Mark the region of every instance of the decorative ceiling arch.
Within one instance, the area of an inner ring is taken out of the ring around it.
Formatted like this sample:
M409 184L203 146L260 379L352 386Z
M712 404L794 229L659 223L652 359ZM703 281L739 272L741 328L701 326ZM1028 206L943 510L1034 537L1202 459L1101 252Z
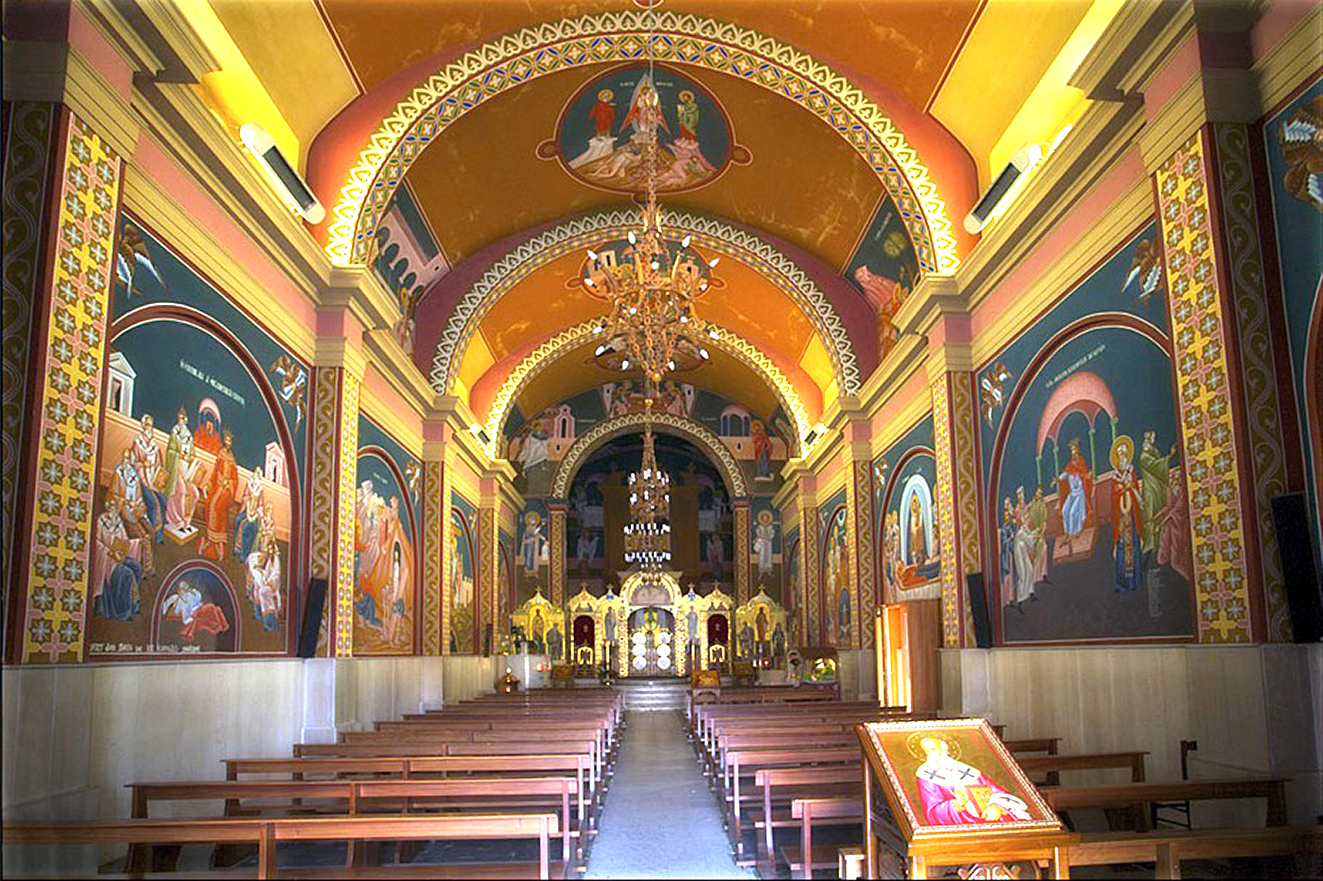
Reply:
M410 166L432 140L463 115L502 92L554 72L603 62L636 61L645 56L646 31L653 30L652 54L659 61L697 66L749 80L807 109L844 137L869 165L895 201L911 237L922 272L953 272L960 262L945 202L919 156L886 114L845 77L806 54L771 37L734 24L690 14L628 10L560 20L526 28L484 44L449 63L400 100L380 122L346 176L327 228L326 251L336 266L369 263L374 232Z
M489 454L495 457L504 424L514 403L528 383L547 365L553 362L563 354L594 338L594 329L601 321L594 319L575 325L547 340L522 359L505 379L489 409L484 427L488 441L486 445ZM798 393L783 372L755 346L726 328L714 327L718 336L710 341L714 346L732 355L749 367L772 387L783 409L794 421L798 436L794 455L803 456L811 445L807 439L812 429L809 418Z
M653 413L650 418L654 430L683 437L708 453L721 473L732 498L742 497L748 494L747 487L738 463L720 438L700 423L689 418L668 413ZM556 498L566 498L570 482L585 458L604 443L620 435L641 430L647 418L641 411L612 418L599 423L575 440L561 461L551 485L550 496Z
M438 394L451 394L461 357L483 317L495 302L534 271L571 251L599 245L604 238L619 237L638 226L638 211L623 209L578 218L539 234L500 259L481 276L457 302L435 347L429 379ZM662 222L667 229L692 235L695 243L755 268L798 305L822 340L831 359L838 387L847 395L858 394L862 382L855 352L846 327L828 297L794 261L750 232L718 220L685 213L662 210Z

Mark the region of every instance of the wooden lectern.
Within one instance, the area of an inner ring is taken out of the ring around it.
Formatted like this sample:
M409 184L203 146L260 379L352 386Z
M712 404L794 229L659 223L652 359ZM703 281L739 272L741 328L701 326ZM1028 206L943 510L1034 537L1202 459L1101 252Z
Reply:
M932 866L969 866L971 877L1011 877L1008 865L1029 860L1037 870L1045 865L1050 878L1069 878L1068 848L1078 840L1061 822L984 719L861 723L856 726L863 754L866 877L884 877L880 863L884 850L903 859L910 879L926 879Z

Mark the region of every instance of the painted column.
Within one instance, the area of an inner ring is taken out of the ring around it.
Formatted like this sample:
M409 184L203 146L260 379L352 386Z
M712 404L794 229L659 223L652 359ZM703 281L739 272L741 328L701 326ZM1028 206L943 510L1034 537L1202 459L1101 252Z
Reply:
M498 595L497 573L499 558L497 527L500 503L496 476L484 475L480 482L480 505L478 517L478 560L475 565L476 584L474 605L478 623L478 650L480 654L488 654L496 636Z
M454 585L449 581L452 568L451 553L456 544L455 528L452 505L456 453L454 449L453 436L449 426L443 426L443 433L440 489L438 501L440 524L440 544L438 589L439 597L439 634L440 654L447 655L452 653L452 632Z
M751 502L746 498L732 500L734 527L735 595L736 606L741 605L751 598L751 570L749 556L751 544Z
M976 458L974 444L975 413L973 401L969 346L962 342L942 342L930 349L927 370L933 402L934 440L937 471L937 502L942 562L942 630L944 647L957 648L974 645L970 606L965 596L965 576L981 571L977 501Z
M873 508L873 496L869 424L865 421L851 422L846 429L849 442L844 451L846 472L847 522L852 591L852 605L855 620L851 635L851 648L871 647L875 640L873 621L876 605L874 568L876 561L874 542L876 531Z
M22 531L14 530L19 547L11 589L20 595L18 619L12 623L10 653L23 662L67 663L83 660L88 578L93 545L93 495L96 484L95 442L100 433L103 380L116 222L123 168L120 151L80 116L62 107L56 111L52 211L58 211L48 244L51 257L31 321L40 354L28 411L31 445L20 473L27 475L22 497L14 499ZM10 270L6 254L5 300L9 300ZM6 238L12 217L6 200ZM11 183L7 173L4 185L8 194Z
M312 379L313 409L311 429L313 456L311 472L310 575L327 579L328 614L323 614L332 656L352 657L355 578L356 494L356 473L360 392L365 363L363 354L351 342L362 337L355 319L342 309L318 311L318 330L320 337Z
M801 638L804 646L815 646L821 643L822 636L818 626L822 619L822 593L820 565L820 522L816 496L816 480L811 476L803 474L800 478L800 518L801 576L803 580L803 608L801 614Z
M563 607L565 599L566 565L566 530L567 514L566 505L563 500L549 501L548 506L550 525L550 552L549 556L550 570L550 600L558 609Z
M436 422L426 422L424 426L423 466L424 470L424 488L422 561L423 583L421 609L421 654L434 656L442 653L442 607L444 588L442 576L445 525L449 518L449 507L446 503L448 489L444 480L444 461L443 426Z

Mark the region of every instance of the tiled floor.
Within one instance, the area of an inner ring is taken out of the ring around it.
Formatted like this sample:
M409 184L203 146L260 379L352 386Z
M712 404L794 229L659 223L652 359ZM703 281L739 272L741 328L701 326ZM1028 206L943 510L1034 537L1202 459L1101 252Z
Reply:
M621 750L604 807L600 830L589 857L587 878L711 878L752 879L757 875L735 865L716 804L683 733L678 712L630 712Z

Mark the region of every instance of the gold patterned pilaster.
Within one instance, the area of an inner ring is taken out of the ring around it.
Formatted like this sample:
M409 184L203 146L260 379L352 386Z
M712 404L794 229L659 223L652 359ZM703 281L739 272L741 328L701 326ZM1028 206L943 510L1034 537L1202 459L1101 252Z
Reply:
M950 376L943 372L931 384L933 407L934 441L937 475L937 501L941 555L942 644L947 648L958 648L961 644L960 590L957 543L953 462L951 438L949 396Z
M558 608L562 607L565 599L566 565L566 508L563 504L549 504L550 536L550 600Z
M820 536L819 515L814 491L802 491L800 502L801 545L801 575L803 582L802 640L805 646L817 646L822 638L818 623L822 620L822 597L821 574L819 570L820 553L819 540Z
M851 566L856 587L856 630L859 646L865 648L872 647L875 640L873 621L876 607L875 584L875 554L873 543L876 527L874 520L870 461L866 458L851 458L847 480L847 497L850 513L849 527L852 538Z
M123 166L117 152L77 116L67 112L57 183L58 231L50 247L55 251L49 293L44 299L46 340L41 370L40 410L29 415L37 421L29 496L20 502L29 513L30 530L24 538L29 551L22 625L22 661L80 662L83 651L94 488L96 484L95 438L99 437L102 386L116 218ZM14 589L24 590L21 573Z
M326 579L328 585L325 630L330 639L329 654L342 657L352 656L353 634L355 503L359 394L360 380L341 366L315 366L312 372L312 445L310 541L310 572L313 577Z
M859 573L860 569L857 539L859 526L856 515L856 495L855 474L848 446L844 454L845 485L846 497L846 538L849 592L850 591L851 626L848 636L848 644L842 647L853 649L859 647L860 642L858 633L861 616Z
M1267 638L1276 641L1291 641L1292 632L1276 536L1270 515L1272 498L1286 491L1286 464L1278 396L1278 383L1272 358L1273 344L1267 306L1261 240L1256 213L1256 196L1251 172L1248 127L1238 123L1217 123L1212 126L1219 185L1219 204L1229 286L1236 313L1245 421L1250 443L1248 462L1254 470L1253 488L1258 532L1260 565L1264 586Z
M974 433L977 422L973 399L971 375L966 370L950 374L950 410L952 445L952 464L955 483L956 528L960 550L961 603L962 607L963 644L968 648L975 644L971 602L963 593L964 580L968 575L982 571L978 514L977 509L977 484Z
M735 564L735 594L737 606L744 603L752 596L751 585L751 570L749 556L751 544L751 513L750 502L746 499L737 499L732 503L734 522Z
M499 553L497 542L497 501L484 498L479 511L478 540L477 590L474 602L478 623L479 642L478 651L482 652L487 641L488 625L492 627L494 637L496 628L497 572Z
M359 403L361 380L350 372L341 370L340 421L337 479L338 495L336 507L335 566L334 596L336 613L334 653L336 657L349 657L353 655L353 631L355 576L355 535L357 527L355 513L356 468L358 443Z
M452 503L454 489L455 453L452 444L448 442L445 446L441 468L439 503L441 542L440 547L438 589L440 600L439 641L441 654L451 654L451 630L454 611L453 604L453 587L446 579L451 570L450 552L455 545L454 532L455 528Z
M1216 242L1211 217L1210 178L1203 130L1194 134L1157 169L1156 179L1174 347L1192 535L1193 564L1199 640L1208 643L1247 642L1253 639L1241 494L1242 463L1237 450L1227 352L1231 327L1227 319L1215 259Z
M440 655L442 650L442 596L445 591L442 582L442 567L444 522L448 520L449 506L444 503L446 489L443 485L443 462L438 451L430 449L433 445L430 441L424 453L423 563L422 628L422 654L431 656Z

